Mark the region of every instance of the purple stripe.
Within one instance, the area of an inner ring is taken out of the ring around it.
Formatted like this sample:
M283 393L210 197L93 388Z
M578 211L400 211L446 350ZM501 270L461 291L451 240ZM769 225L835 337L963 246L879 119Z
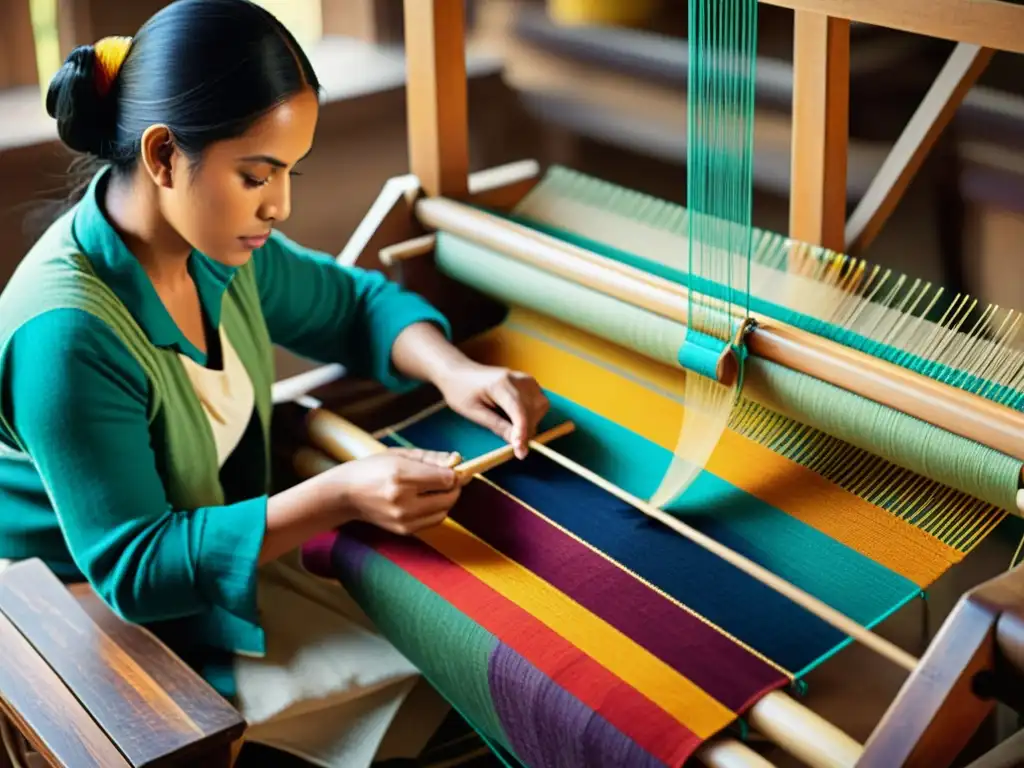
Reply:
M336 578L332 562L332 551L338 535L336 532L320 533L302 545L300 553L302 567L314 575L326 578Z
M489 684L494 705L514 753L530 768L564 768L571 766L594 768L629 766L633 768L658 768L664 765L596 713L554 682L523 657L503 643L499 643L491 654L488 671Z
M465 487L451 517L485 541L562 592L649 651L734 712L741 712L757 695L780 685L784 678L777 670L613 563L509 497L484 482L471 482Z
M347 578L356 577L363 572L365 561L375 553L371 546L353 536L348 536L341 532L336 536L331 553L331 574L344 583Z

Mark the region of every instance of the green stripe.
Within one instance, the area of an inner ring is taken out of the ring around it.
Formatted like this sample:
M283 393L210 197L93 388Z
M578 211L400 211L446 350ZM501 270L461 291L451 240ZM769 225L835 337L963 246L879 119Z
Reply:
M344 578L344 585L382 633L416 666L435 689L443 695L490 747L495 744L500 748L497 753L514 754L493 703L488 681L489 658L498 644L497 638L441 597L386 558L371 550L366 553L357 577Z

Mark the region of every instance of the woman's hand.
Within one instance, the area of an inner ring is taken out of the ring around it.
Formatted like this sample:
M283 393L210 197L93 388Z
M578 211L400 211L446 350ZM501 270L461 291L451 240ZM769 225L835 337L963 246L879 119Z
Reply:
M528 442L535 436L538 424L548 411L549 401L534 378L524 373L500 367L482 365L468 360L452 368L435 384L452 410L490 430L514 447L516 457L522 459L528 454Z
M526 456L529 442L535 435L537 426L549 408L548 400L535 380L527 374L500 367L482 365L470 359L446 339L434 325L425 322L412 325L401 332L393 345L392 358L397 368L405 374L434 384L452 410L490 430L513 446L518 459Z
M395 448L382 453L345 463L329 471L333 476L330 481L338 490L340 503L351 519L357 519L401 535L407 535L441 523L457 500L461 489L457 473L453 469L461 460L458 454L409 449Z
M261 564L277 559L322 532L335 529L353 520L361 520L401 535L407 535L442 522L458 498L462 487L453 468L462 460L457 454L405 449L392 449L385 452L341 464L274 495L268 501L266 531L259 558Z

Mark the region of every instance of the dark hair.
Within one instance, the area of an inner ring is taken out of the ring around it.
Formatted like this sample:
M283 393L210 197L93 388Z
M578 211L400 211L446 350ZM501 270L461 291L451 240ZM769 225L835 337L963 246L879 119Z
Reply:
M180 150L196 161L210 144L242 135L257 119L291 96L307 88L322 90L311 64L289 31L269 12L248 0L176 0L152 16L136 33L115 79L105 94L98 85L96 69L102 65L92 44L74 49L49 84L46 101L47 112L57 121L58 135L69 148L87 155L86 171L90 176L100 165L111 164L118 173L134 169L144 131L153 124L167 124Z

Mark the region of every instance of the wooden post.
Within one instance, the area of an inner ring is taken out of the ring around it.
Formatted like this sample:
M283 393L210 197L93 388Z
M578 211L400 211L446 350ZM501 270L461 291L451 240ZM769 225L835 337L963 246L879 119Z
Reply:
M0 0L0 89L35 85L38 81L38 72L34 34L31 17L29 0Z
M822 246L841 252L844 246L847 169L849 82L849 21L799 9L794 15L794 85L792 110L790 224L790 236L799 241Z
M411 172L416 176L427 196L467 197L469 167L467 90L465 52L465 15L464 0L404 0L405 49L407 60L407 126Z

